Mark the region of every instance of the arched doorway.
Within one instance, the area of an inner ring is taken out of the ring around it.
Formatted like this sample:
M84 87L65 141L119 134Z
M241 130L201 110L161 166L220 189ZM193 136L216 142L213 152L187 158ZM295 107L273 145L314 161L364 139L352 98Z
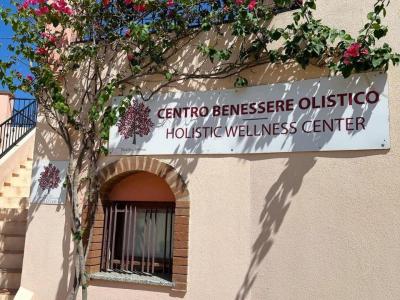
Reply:
M87 266L89 273L99 273L115 270L123 272L138 272L148 275L163 276L172 282L173 290L185 292L187 288L189 232L189 195L185 183L179 173L171 166L155 159L140 157L126 157L108 165L100 171L101 195L95 218L93 234L87 261Z

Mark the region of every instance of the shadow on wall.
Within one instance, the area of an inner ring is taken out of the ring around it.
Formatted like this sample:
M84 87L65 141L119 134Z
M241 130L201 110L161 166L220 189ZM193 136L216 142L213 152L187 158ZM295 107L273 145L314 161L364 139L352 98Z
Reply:
M264 199L265 201L263 209L260 214L259 220L260 231L252 246L252 251L251 261L241 286L236 296L235 300L246 300L257 277L258 269L268 254L273 244L274 237L278 232L288 211L291 204L289 200L289 196L295 196L299 191L305 176L315 165L318 158L331 158L346 159L386 154L389 150L377 150L375 151L357 151L335 152L326 152L318 153L314 152L307 156L294 154L291 155L286 163L286 167L275 182L268 191ZM272 155L257 155L252 161L287 157L281 154Z
M57 291L54 299L66 299L69 291L73 283L72 271L73 263L72 265L73 257L71 247L71 238L70 221L70 217L64 214L64 233L60 247L61 247L62 251L63 258L62 263L58 266L54 266L54 270L58 270L56 274L54 274L58 280ZM29 212L28 223L32 222L34 215L38 210L42 203L32 203L29 208ZM38 263L46 263L45 258L41 257L42 261L38 261ZM53 205L55 210L60 211L57 207ZM40 274L37 274L37 279L40 280ZM52 232L49 226L49 235ZM51 250L50 255L54 255ZM44 231L42 234L46 234ZM55 251L58 253L58 250ZM33 276L32 274L29 276Z
M273 244L273 237L279 231L287 212L291 204L288 200L288 196L297 194L300 189L304 177L313 167L317 160L314 156L304 157L297 157L295 156L288 159L286 167L277 180L271 187L265 197L265 203L259 217L260 231L255 241L252 246L252 255L249 267L239 291L236 296L236 300L241 300L246 299L257 277L258 267L266 257Z
M65 209L65 205L61 199L53 204L45 204L47 192L40 197L35 197L31 196L31 199L35 199L36 202L30 203L27 222L28 226L32 223L43 204L50 206L54 209L54 213L59 214L61 219L63 213L64 220L63 235L61 243L56 251L58 254L60 249L62 250L62 259L60 265L52 267L57 271L54 281L58 281L57 290L55 295L55 299L66 299L69 291L73 285L73 264L73 250L71 246L71 232L70 225L71 217L68 213L68 209ZM66 156L64 144L60 137L56 134L47 126L42 122L38 122L38 127L35 138L35 144L34 163L39 163L44 159L54 161L64 161ZM48 229L50 236L52 232L51 226ZM38 261L38 263L47 263L44 261ZM40 274L36 280L40 280ZM35 184L31 184L31 192L33 185ZM46 235L46 232L41 233ZM62 193L63 197L66 195ZM31 173L34 174L35 170ZM38 234L36 231L34 234Z

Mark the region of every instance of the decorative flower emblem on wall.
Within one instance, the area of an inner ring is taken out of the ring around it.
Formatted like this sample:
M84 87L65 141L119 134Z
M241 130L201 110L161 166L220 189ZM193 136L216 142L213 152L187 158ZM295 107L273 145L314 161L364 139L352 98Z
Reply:
M136 144L136 135L142 137L149 134L151 129L154 125L149 116L151 109L142 102L140 103L135 99L121 117L117 124L118 129L118 133L126 139L133 137L133 144Z
M51 163L49 163L49 165L45 167L43 172L41 172L39 180L39 185L42 190L47 190L49 191L58 187L61 181L60 176L60 171L56 166Z

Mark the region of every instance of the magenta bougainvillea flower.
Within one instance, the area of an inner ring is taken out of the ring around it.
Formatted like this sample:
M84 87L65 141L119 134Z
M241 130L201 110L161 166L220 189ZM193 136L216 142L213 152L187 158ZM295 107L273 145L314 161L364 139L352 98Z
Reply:
M49 6L42 6L39 8L34 10L34 13L36 16L40 16L48 14L50 11L48 7Z
M25 0L22 4L18 6L19 10L25 10L29 8L31 6L39 5L38 9L34 10L35 15L38 16L46 15L46 14L50 13L50 7L56 12L63 14L69 15L73 15L75 13L72 9L68 4L66 0L55 0L50 3L52 4L47 4L47 0Z
M47 190L49 191L58 187L60 183L61 179L60 178L60 171L57 167L50 163L49 164L49 165L45 167L43 172L41 172L39 180L39 185L42 190Z
M51 7L60 13L62 13L68 15L73 15L74 13L74 12L68 5L66 1L67 0L55 0L51 5Z
M133 8L135 11L140 12L145 12L146 10L146 5L144 4L136 4L138 5L134 5Z
M248 3L248 7L249 11L253 11L255 8L257 4L257 1L255 0L250 0L249 5Z
M118 133L126 139L133 137L133 143L136 144L136 135L142 137L149 134L151 129L154 125L149 116L151 109L142 102L140 103L135 100L132 103L121 117L117 124L118 129Z
M347 48L343 56L346 58L352 57L355 58L359 56L360 55L360 51L361 45L358 43L353 43Z
M35 53L39 55L47 55L48 53L46 49L42 47L40 47L36 49Z
M57 40L56 36L52 34L46 32L42 32L41 35L41 37L45 39L49 42L51 43L55 43Z
M343 55L343 62L345 65L349 65L353 62L351 62L352 57L353 59L358 58L363 55L365 55L364 56L369 54L369 50L366 48L360 48L363 46L359 43L352 43L345 51Z

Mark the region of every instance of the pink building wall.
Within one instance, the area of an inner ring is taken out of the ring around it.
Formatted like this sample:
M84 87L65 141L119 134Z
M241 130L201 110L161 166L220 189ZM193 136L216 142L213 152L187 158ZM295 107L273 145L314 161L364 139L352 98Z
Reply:
M6 91L0 91L0 123L4 122L7 119L11 116L13 107L13 102L12 98L13 98L12 94Z

